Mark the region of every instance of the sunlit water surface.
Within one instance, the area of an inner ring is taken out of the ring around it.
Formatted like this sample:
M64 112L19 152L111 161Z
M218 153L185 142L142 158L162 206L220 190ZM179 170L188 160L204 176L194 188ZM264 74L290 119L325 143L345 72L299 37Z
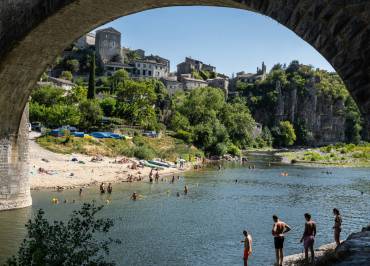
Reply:
M370 212L370 178L369 169L332 168L307 168L295 166L269 165L269 161L274 159L268 156L258 156L258 160L251 163L256 165L256 169L248 169L248 165L228 164L220 172L215 167L206 170L188 173L173 185L165 181L157 184L141 183L124 183L114 185L114 193L110 196L100 196L97 187L84 190L83 196L79 198L77 189L60 193L48 191L33 191L33 207L0 213L0 264L7 257L15 252L25 233L24 224L34 211L40 208L44 209L50 219L64 219L84 201L95 199L99 203L107 205L101 215L115 219L115 225L110 234L122 240L122 245L112 245L111 258L121 265L242 265L242 230L247 229L253 235L253 254L250 260L251 265L271 265L274 260L273 240L271 234L272 214L277 214L293 228L286 238L286 254L301 252L303 247L299 243L304 223L303 216L304 212L311 212L318 226L317 245L332 242L332 207L338 207L343 213L343 236L357 230L369 222ZM134 202L129 199L134 190L143 196L142 200ZM51 197L58 197L62 203L66 198L69 203L51 204ZM185 184L189 186L189 193L186 197L182 192ZM289 176L280 176L283 171L289 172ZM181 192L180 198L175 194ZM72 203L73 198L77 203Z

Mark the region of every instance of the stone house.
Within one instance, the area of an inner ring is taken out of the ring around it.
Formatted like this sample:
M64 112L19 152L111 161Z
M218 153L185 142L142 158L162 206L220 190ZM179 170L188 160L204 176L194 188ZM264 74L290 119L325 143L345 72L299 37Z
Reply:
M229 79L220 77L217 77L213 79L208 79L207 82L208 86L222 89L225 93L226 97L228 95Z
M75 43L75 46L80 49L85 49L91 46L93 46L95 45L96 37L94 33L90 32L91 33L88 33L79 38Z
M121 33L110 26L109 28L98 30L96 32L96 43L95 43L97 55L101 60L104 64L115 60L116 57L121 57Z
M183 89L184 91L189 90L190 90L201 87L207 87L208 85L207 81L192 78L190 74L182 74L180 78L180 82L182 83Z
M138 78L158 78L156 79L162 78L168 76L170 70L167 63L164 63L153 60L144 59L140 59L138 60L134 60L131 65L135 68L132 76Z
M179 78L182 74L190 74L194 71L201 71L216 72L216 67L213 66L208 64L205 64L201 61L193 59L189 57L186 57L184 62L181 63L177 65L177 73Z

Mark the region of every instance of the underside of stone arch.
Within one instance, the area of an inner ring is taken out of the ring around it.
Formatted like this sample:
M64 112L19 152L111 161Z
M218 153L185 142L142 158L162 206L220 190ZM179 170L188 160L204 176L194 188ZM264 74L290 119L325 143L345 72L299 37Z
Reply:
M8 146L14 147L23 145L20 130L20 123L25 106L32 89L39 78L45 70L66 47L80 36L101 25L119 17L149 9L170 6L193 5L202 5L238 8L253 11L270 17L292 30L299 36L310 44L328 60L342 78L359 107L365 119L368 134L370 125L370 0L341 0L335 1L321 0L169 0L9 0L0 2L0 115L1 119L0 130L0 143L9 143L1 146L8 151ZM0 151L0 210L2 198L15 198L25 191L23 187L18 189L13 185L12 190L6 180L15 179L14 169L18 169L24 160L16 148L6 159ZM23 173L15 184L28 184L27 173ZM9 167L9 157L16 158L12 161L16 168Z

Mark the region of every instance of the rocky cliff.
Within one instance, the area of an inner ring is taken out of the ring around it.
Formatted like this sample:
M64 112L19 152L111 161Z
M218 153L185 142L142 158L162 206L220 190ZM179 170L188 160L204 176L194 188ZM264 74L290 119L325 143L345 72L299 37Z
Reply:
M293 124L297 137L296 145L312 145L316 146L348 141L352 136L348 136L348 130L354 131L357 126L358 131L360 116L357 106L352 108L354 103L340 78L337 74L315 69L310 66L302 65L297 62L293 62L287 67L277 66L272 69L265 79L254 84L237 84L236 90L239 90L239 94L247 98L248 104L256 121L271 128L278 125L280 121L289 121ZM349 118L348 112L349 108L354 111L355 115Z

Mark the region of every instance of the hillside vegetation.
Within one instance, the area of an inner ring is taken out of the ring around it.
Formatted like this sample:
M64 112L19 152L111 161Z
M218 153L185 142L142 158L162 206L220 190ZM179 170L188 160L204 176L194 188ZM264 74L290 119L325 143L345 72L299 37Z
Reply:
M85 138L71 137L73 136L62 137L44 136L37 139L37 143L41 146L51 151L66 154L79 153L94 156L99 155L104 156L115 157L120 156L135 157L139 159L147 159L160 158L175 162L177 158L183 158L187 160L190 158L194 159L196 156L200 157L204 156L203 152L192 145L188 145L181 140L168 136L164 136L157 138L152 138L141 136L136 136L131 140L107 139Z

